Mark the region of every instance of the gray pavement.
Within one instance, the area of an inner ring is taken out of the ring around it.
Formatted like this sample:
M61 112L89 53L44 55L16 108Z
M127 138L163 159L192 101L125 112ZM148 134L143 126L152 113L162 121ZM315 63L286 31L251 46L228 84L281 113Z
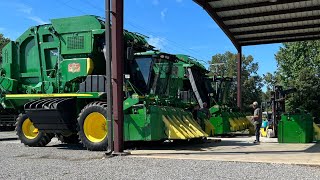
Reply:
M291 165L281 164L259 163L233 162L229 162L214 160L183 159L175 158L173 154L165 153L160 156L173 156L169 159L157 158L136 157L137 155L133 155L122 157L115 157L109 158L105 156L103 152L91 152L84 149L79 145L70 145L60 144L58 140L54 139L48 146L39 148L32 148L23 146L16 138L13 132L0 132L0 179L167 179L249 179L320 179L320 166L314 166ZM144 146L130 151L134 154L138 152L147 151L162 152L175 151L175 155L182 154L187 157L188 152L205 152L211 148L229 149L226 145L228 140L223 140L221 143L213 142L214 146L208 147L210 143L192 146L183 144L168 144L160 146ZM215 154L207 154L207 156L218 156L219 152ZM144 156L153 156L149 155L144 154Z

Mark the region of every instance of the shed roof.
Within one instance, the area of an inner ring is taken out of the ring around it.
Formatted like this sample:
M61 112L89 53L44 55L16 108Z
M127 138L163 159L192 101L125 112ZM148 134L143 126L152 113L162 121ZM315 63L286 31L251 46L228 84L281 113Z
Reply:
M242 46L274 43L298 41L311 40L320 39L320 0L193 0L198 4L205 9L212 18L220 27L233 43L238 50Z

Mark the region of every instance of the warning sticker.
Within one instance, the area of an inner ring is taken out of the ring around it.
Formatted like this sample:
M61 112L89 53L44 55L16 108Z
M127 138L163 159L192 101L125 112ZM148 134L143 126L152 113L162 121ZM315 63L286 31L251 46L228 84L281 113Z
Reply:
M71 63L69 64L68 65L68 72L74 73L79 72L80 72L80 63Z

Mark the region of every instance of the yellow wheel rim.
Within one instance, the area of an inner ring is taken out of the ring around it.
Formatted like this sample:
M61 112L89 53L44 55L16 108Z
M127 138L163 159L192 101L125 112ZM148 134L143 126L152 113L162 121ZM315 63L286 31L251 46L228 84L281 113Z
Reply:
M85 136L92 142L98 143L103 141L106 137L108 133L107 126L107 121L105 117L100 113L96 112L93 112L88 115L85 120L84 123L83 127Z
M29 139L33 139L37 137L39 133L38 129L34 127L34 126L30 119L29 118L25 120L22 125L22 131L25 137Z

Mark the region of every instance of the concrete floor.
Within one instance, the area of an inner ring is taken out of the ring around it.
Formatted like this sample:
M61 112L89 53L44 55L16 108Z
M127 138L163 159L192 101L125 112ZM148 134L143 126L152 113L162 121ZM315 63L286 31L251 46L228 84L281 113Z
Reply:
M143 147L140 149L130 151L133 156L152 158L184 159L209 160L224 161L247 162L277 163L284 164L318 165L320 165L320 144L315 143L303 144L279 144L275 138L270 139L266 138L261 139L262 143L258 145L253 144L254 137L247 137L239 136L241 137L227 138L210 138L205 144L189 145L175 145L173 146L169 144L161 146L151 147ZM216 139L221 139L221 142L217 142Z
M164 158L175 159L211 160L220 161L249 162L274 163L286 164L320 165L320 143L300 144L281 144L277 143L277 139L271 138L273 139L263 138L261 139L262 143L258 145L253 144L254 137L238 136L239 137L227 138L209 138L206 143L201 144L179 143L166 143L161 145L155 144L157 145L141 145L130 150L127 150L132 154L128 157ZM20 144L14 132L0 132L0 145L3 143L16 143ZM85 152L88 154L103 154L103 152ZM60 143L56 140L53 140L53 142ZM78 146L81 150L81 145ZM72 151L67 152L72 154ZM221 139L221 142L217 141ZM67 144L62 146L68 146ZM73 152L77 154L77 151Z

